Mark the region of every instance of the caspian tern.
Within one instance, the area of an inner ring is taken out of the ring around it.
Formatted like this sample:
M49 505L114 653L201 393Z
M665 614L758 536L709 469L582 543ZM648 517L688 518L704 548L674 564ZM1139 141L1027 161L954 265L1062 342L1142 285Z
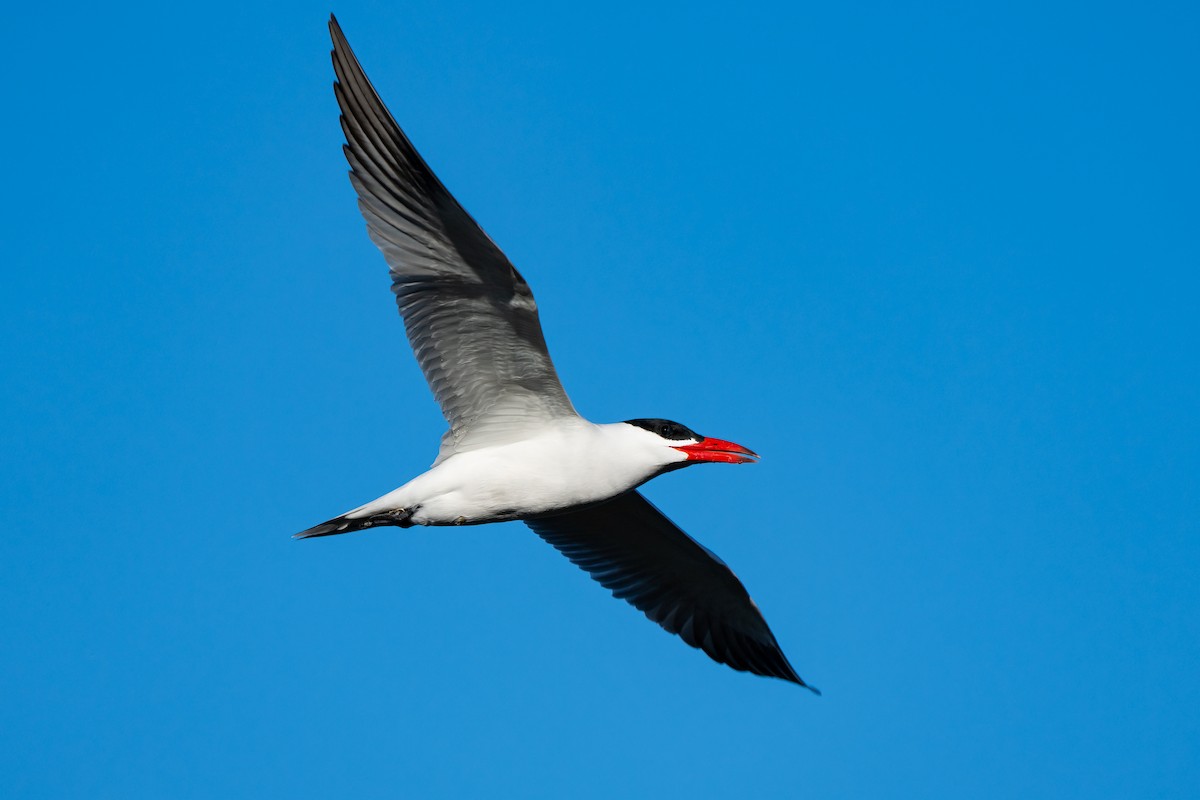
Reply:
M700 435L675 421L640 419L597 425L580 417L565 393L548 354L532 292L518 271L439 181L393 119L363 71L335 19L331 16L332 55L349 173L370 237L385 256L412 350L450 426L431 469L388 494L299 534L295 538L329 536L380 526L444 526L521 520L616 596L629 602L657 624L731 668L786 680L809 688L792 668L746 589L724 562L673 524L635 489L666 471L702 463L751 463L758 455L740 445Z

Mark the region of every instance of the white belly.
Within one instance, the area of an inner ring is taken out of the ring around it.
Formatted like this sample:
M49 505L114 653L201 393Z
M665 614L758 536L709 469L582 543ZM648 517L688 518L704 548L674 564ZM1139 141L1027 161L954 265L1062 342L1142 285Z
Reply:
M396 490L350 513L356 517L403 509L412 513L411 522L422 525L449 525L476 524L522 518L605 500L638 485L654 475L657 464L633 462L605 446L604 427L585 423L551 431L537 438L455 454Z

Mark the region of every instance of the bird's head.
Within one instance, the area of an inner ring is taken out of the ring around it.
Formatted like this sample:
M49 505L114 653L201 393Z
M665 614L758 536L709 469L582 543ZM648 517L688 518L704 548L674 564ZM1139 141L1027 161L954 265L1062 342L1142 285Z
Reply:
M745 447L728 441L703 436L679 423L662 419L633 419L622 423L639 431L634 436L646 447L652 449L660 459L664 471L675 469L699 463L753 463L758 459L758 455Z

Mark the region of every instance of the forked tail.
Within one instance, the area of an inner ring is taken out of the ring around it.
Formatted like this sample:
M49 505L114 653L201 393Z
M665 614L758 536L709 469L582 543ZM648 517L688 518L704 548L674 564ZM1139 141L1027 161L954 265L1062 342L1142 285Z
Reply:
M356 512L350 512L293 535L293 539L300 539L327 536L348 533L378 526L394 526L405 528L412 526L410 511L402 509L382 513L370 514L356 517L350 516Z

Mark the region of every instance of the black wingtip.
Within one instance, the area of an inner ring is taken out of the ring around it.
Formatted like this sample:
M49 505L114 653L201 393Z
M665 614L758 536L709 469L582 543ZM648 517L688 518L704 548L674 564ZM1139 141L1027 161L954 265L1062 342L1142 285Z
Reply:
M821 696L822 692L818 688L806 683L795 671L788 662L788 674L778 676L808 690L817 696Z
M758 674L765 674L769 677L776 677L795 684L803 688L808 690L817 696L821 696L822 692L817 688L807 683L792 669L790 664L787 664L787 672L765 673Z

